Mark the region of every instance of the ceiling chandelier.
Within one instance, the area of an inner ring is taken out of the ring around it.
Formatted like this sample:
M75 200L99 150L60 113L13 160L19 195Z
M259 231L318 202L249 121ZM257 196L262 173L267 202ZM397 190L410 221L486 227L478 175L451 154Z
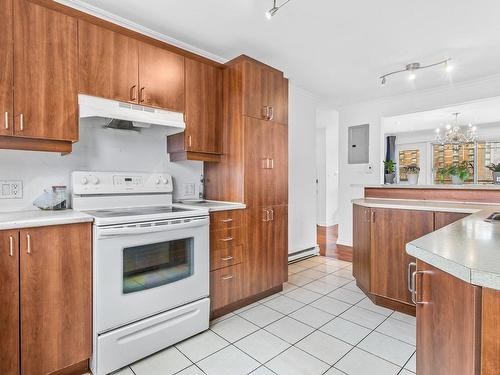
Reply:
M379 77L381 81L381 85L384 86L387 82L387 77L400 73L407 72L408 76L408 80L412 81L416 79L416 71L425 69L441 65L445 66L444 67L445 71L450 72L454 67L450 64L451 58L447 58L447 59L434 63L426 65L422 65L417 62L408 64L402 69L387 73Z
M447 124L443 135L440 128L436 128L436 142L442 145L447 144L457 145L462 144L475 142L477 138L476 132L477 128L470 123L469 123L467 127L463 128L459 125L458 120L458 116L461 114L457 112L452 114L455 116L455 124L454 126Z
M277 0L273 0L273 7L266 12L265 14L267 19L270 20L271 20L274 15L278 12L278 10L288 3L288 2L292 0L287 0L282 3L281 5L277 5Z

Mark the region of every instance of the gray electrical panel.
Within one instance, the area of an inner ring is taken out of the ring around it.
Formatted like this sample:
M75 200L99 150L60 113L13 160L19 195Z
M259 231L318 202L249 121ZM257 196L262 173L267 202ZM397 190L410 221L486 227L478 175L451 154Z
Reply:
M348 128L348 164L369 164L369 124L362 125L352 126Z

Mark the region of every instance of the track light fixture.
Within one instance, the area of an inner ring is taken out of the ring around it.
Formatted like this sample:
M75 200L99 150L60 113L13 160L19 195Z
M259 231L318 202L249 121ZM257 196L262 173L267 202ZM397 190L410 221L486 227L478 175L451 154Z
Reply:
M277 5L277 0L273 0L273 7L266 12L265 14L267 19L270 20L271 20L274 15L278 12L278 10L288 3L288 2L292 0L287 0L280 5Z
M388 73L383 75L379 77L382 86L385 86L387 82L387 77L393 75L398 74L404 72L408 72L408 78L411 82L416 79L416 71L440 65L443 65L446 72L452 71L453 66L450 64L451 58L447 58L447 59L431 64L423 66L418 62L407 64L404 69L399 70Z

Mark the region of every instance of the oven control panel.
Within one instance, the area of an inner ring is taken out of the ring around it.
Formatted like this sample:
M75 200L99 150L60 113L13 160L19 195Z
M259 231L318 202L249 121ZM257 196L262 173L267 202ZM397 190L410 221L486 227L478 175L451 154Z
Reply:
M173 189L172 176L162 173L140 173L118 172L83 172L77 171L72 173L71 179L72 181L73 194L81 195L92 194L117 194L162 193L172 193Z

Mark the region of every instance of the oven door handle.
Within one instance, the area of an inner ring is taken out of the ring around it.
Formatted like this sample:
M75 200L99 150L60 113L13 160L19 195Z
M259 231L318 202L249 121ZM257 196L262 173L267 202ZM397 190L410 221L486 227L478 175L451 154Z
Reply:
M98 238L127 235L136 235L154 233L188 228L197 227L210 224L208 218L201 219L194 219L187 222L175 224L156 225L148 226L129 226L106 228L99 228L98 233Z

